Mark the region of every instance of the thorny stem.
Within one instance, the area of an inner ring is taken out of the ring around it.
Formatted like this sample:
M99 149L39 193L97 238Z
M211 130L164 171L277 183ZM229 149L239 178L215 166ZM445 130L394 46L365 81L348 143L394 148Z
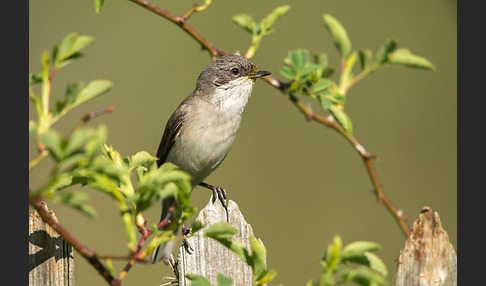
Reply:
M406 218L402 211L397 209L385 193L379 182L372 160L377 158L375 155L369 153L359 142L354 136L347 134L337 122L331 117L327 118L313 112L307 107L293 94L288 94L288 85L281 82L270 76L265 76L264 80L274 87L278 89L305 115L308 120L312 120L332 128L344 137L355 149L360 155L364 162L379 202L383 204L396 220L405 236L408 237L409 233L409 229L406 222ZM209 52L213 60L218 56L227 55L229 53L216 47L204 38L185 22L186 18L175 15L144 0L129 0L153 12L178 25L205 49ZM347 88L358 81L368 73L364 73L353 81Z

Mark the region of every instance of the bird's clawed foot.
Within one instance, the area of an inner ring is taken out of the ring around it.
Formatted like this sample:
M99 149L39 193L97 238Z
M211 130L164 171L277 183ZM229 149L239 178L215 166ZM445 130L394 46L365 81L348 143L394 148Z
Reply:
M224 188L211 185L204 182L201 182L200 185L209 189L212 190L213 194L213 205L217 197L221 203L226 210L227 210L226 198L227 198L226 192Z
M184 248L188 254L192 254L194 251L194 250L189 243L186 238L187 235L191 233L191 229L186 227L184 223L182 226L182 230L181 230L183 237L182 241Z

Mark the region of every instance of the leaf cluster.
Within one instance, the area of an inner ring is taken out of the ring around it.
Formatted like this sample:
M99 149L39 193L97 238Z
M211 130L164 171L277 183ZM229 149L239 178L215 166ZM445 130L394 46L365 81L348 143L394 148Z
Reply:
M276 8L270 13L262 19L259 23L255 22L251 15L247 14L239 14L232 17L232 21L244 30L248 32L252 35L252 42L250 47L244 56L247 58L251 58L255 53L258 48L263 37L268 36L274 33L274 24L290 9L290 5L284 5Z
M135 251L137 245L136 236L138 229L137 216L153 204L169 196L176 197L178 204L174 214L184 214L181 219L173 222L172 229L181 224L181 220L194 213L194 208L188 203L191 189L190 176L171 163L164 164L158 168L156 164L157 158L144 151L140 151L131 156L124 157L111 146L106 145L107 130L104 124L94 128L85 126L83 119L66 137L51 126L70 111L84 103L103 94L111 89L112 83L105 80L94 80L87 84L80 82L68 83L63 99L57 102L53 108L49 104L51 86L56 72L82 56L81 50L93 41L92 37L71 33L62 40L59 46L55 46L50 54L46 50L42 57L42 72L29 74L29 96L37 113L37 120L33 119L29 120L29 134L36 136L37 144L42 151L39 157L29 163L29 172L45 158L51 158L54 163L50 176L41 186L30 192L30 197L47 198L72 208L90 217L96 217L96 211L90 204L89 197L81 188L88 186L110 196L120 213L127 237L129 251ZM33 91L36 85L40 85L40 96ZM163 242L156 237L153 247ZM163 234L155 227L155 230L159 237Z
M249 238L250 249L248 249L241 243L233 240L231 237L239 232L228 223L222 222L210 226L205 232L204 236L209 237L219 242L234 253L252 268L253 276L253 286L263 285L271 281L276 275L275 271L266 269L266 250L262 242L252 237ZM190 275L186 277L193 281L190 285L198 285L211 286L210 282L204 277L196 275ZM218 276L218 286L231 285L232 281L232 278L224 276L220 274ZM196 282L201 284L192 284Z
M371 286L386 285L387 283L385 279L388 273L387 269L384 263L373 251L381 249L380 245L374 242L366 241L356 241L342 247L342 242L340 236L335 236L333 242L329 245L325 254L320 261L323 268L321 275L318 282L314 284L311 279L306 285L309 286L331 286L339 284L343 282L353 282L365 286Z
M281 75L292 81L288 85L287 93L308 96L318 101L322 108L330 113L339 124L349 134L353 133L352 121L344 109L347 91L362 78L380 68L392 65L434 70L434 66L425 58L415 55L405 48L397 48L398 44L397 40L387 40L378 49L373 60L373 52L368 49L354 51L350 39L346 30L340 22L329 14L323 14L324 25L333 40L334 44L340 55L341 65L338 82L334 81L330 78L335 69L328 66L327 55L323 53L315 53L311 56L308 50L304 49L291 50L284 60L284 65L280 70ZM355 75L353 71L358 60L360 65L360 71Z

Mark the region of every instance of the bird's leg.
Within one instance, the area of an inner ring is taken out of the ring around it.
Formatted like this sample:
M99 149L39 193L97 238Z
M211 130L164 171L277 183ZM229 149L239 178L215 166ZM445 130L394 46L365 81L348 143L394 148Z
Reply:
M226 192L224 188L211 185L204 182L201 182L199 185L209 189L212 190L213 194L213 204L215 201L216 197L218 198L225 209L227 210L226 199Z
M189 243L186 238L187 235L191 233L191 229L186 227L186 225L184 224L182 224L182 228L181 232L183 237L182 242L185 249L188 254L192 254L194 251L194 250Z

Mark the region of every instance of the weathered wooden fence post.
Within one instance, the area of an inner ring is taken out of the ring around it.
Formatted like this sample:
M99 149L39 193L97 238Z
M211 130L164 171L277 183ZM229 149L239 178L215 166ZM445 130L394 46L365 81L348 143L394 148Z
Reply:
M408 286L415 285L426 286L430 285L439 286L453 286L457 285L457 256L452 245L450 243L446 231L442 228L438 213L433 211L428 207L423 207L418 219L413 223L413 227L409 237L400 253L398 260L398 270L396 286Z
M197 235L187 239L189 244L194 249L193 254L190 254L181 247L178 254L178 258L179 286L186 286L192 282L185 277L186 274L195 274L204 276L210 281L212 285L217 285L216 277L218 273L231 277L234 281L233 286L245 286L252 285L252 281L253 275L251 267L239 258L232 252L218 242L210 238ZM200 232L201 235L211 225L221 222L227 222L238 230L238 234L233 237L234 240L239 242L249 249L249 237L254 235L251 225L246 222L237 204L233 201L229 200L227 204L228 213L217 199L213 205L211 198L208 204L200 211L196 220L202 222L205 227Z
M46 223L42 219L38 213L34 209L29 218L29 285L34 286L56 285L57 286L70 286L75 285L74 280L74 260L72 247L67 243ZM47 204L43 201L43 207L48 211ZM55 214L51 212L54 218Z

